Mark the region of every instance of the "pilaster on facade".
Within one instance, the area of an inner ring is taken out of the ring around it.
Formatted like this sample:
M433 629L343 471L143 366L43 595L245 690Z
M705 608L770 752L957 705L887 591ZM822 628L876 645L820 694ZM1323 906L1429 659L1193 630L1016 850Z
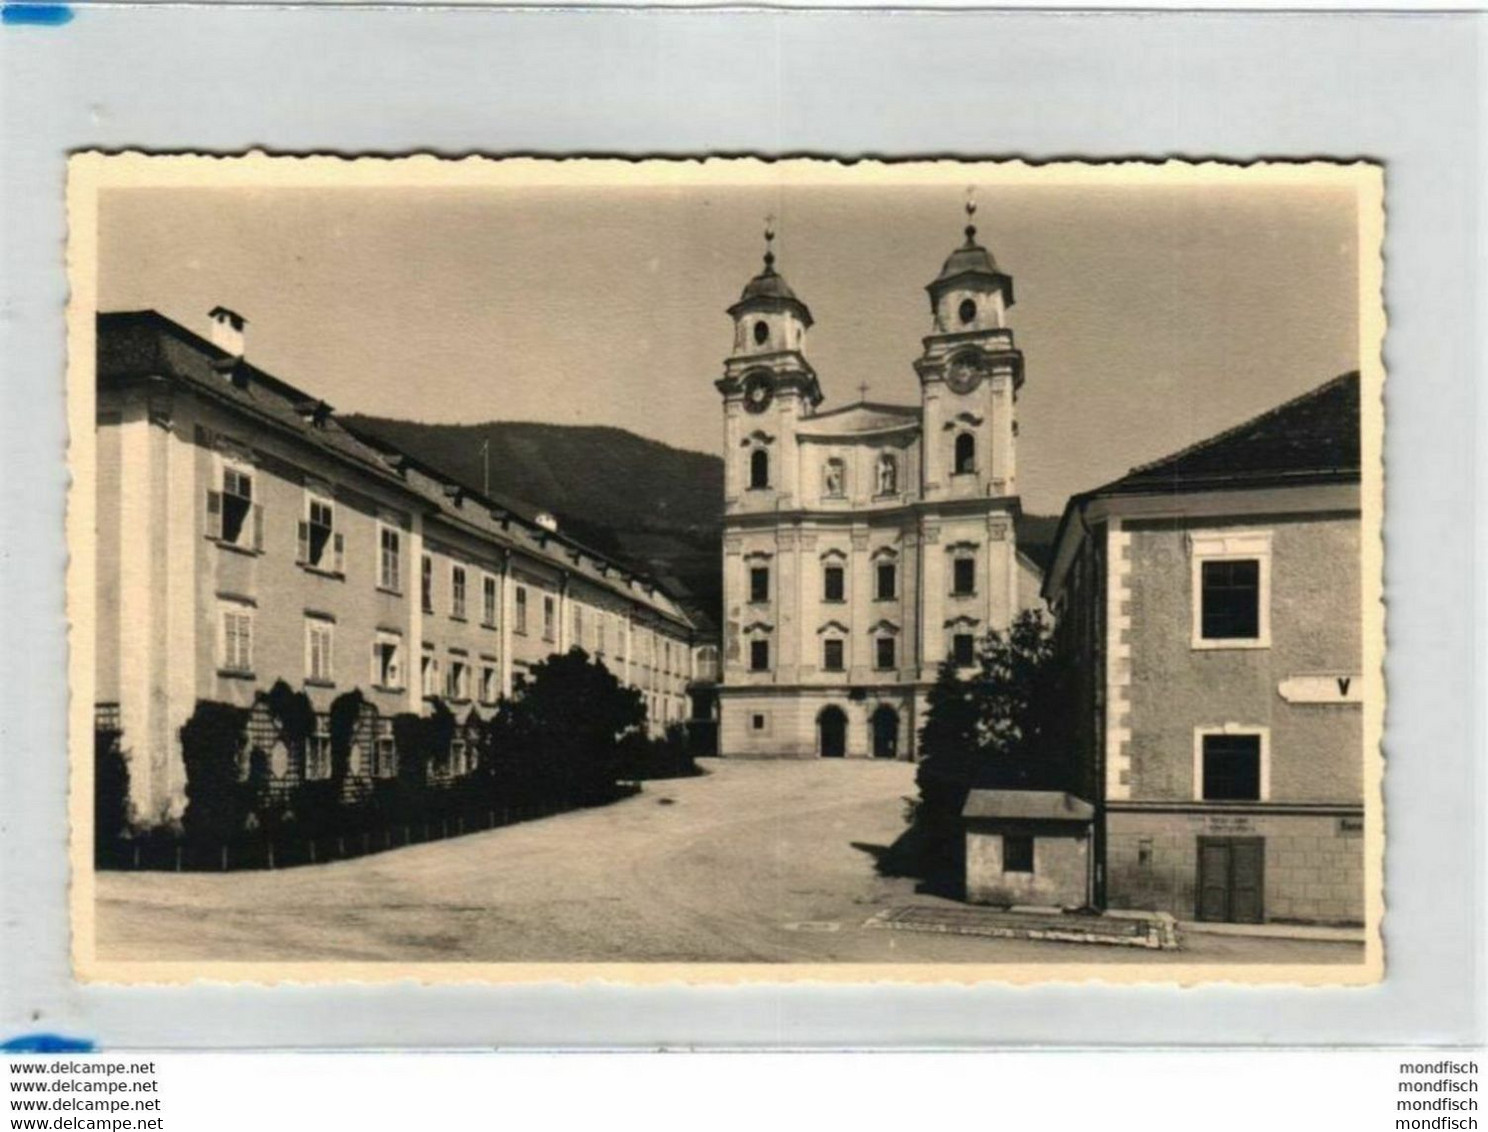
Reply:
M501 567L498 577L500 611L500 675L502 696L507 699L512 695L514 684L513 640L514 598L514 587L512 581L512 564L510 550L503 552Z
M1130 728L1132 663L1130 638L1131 622L1131 601L1132 539L1130 531L1123 529L1121 520L1113 517L1107 521L1106 546L1105 672L1106 681L1105 760L1106 772L1105 795L1108 800L1128 800L1132 797L1131 778Z
M153 634L142 629L157 624L157 573L162 559L151 543L159 527L156 523L152 432L147 403L138 398L124 403L119 425L119 585L119 708L121 729L138 746L131 763L130 788L132 805L137 813L155 819L159 800L169 796L166 781L166 752L159 742L152 704L152 680L155 669Z
M156 405L151 412L153 431L159 432L164 464L163 503L166 547L163 561L168 564L162 578L166 595L165 639L160 659L164 669L162 675L167 684L164 745L172 753L177 748L174 738L194 710L198 684L197 622L199 549L196 529L197 501L202 498L196 448L190 441L190 419L175 421L169 406ZM170 755L164 760L166 796L171 799L185 797L185 765Z
M408 638L406 692L407 698L406 711L422 715L424 705L421 665L424 651L426 629L423 604L419 590L421 565L425 548L423 516L415 509L410 516L409 536L408 601Z

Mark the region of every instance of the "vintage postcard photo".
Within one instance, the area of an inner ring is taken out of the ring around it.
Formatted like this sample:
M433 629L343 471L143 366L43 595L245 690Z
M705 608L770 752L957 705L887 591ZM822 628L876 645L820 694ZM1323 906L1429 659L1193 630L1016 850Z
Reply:
M74 961L94 981L1226 981L1361 985L1383 977L1382 169L1366 164L1023 163L211 157L86 153L69 165L70 649Z

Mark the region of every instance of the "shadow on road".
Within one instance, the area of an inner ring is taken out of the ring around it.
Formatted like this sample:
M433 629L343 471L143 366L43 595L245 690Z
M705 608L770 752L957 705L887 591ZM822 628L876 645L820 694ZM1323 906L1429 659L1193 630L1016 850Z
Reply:
M910 878L916 880L914 892L959 900L964 898L964 861L958 853L936 852L937 844L917 825L911 825L889 846L859 841L850 842L851 847L873 858L875 870L880 876Z

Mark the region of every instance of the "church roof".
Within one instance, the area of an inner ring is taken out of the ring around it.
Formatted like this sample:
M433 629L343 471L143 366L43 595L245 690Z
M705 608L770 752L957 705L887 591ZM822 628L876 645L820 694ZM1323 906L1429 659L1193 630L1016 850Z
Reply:
M974 202L967 202L968 223L965 229L965 242L953 251L944 263L940 274L927 287L933 302L938 294L956 281L971 277L979 277L990 280L1005 291L1005 299L1008 306L1013 304L1012 278L1000 270L990 252L975 241L977 230L972 220L976 211Z
M945 262L940 273L935 282L942 283L967 274L979 274L993 276L1002 276L989 250L968 239L967 243L954 250Z
M741 296L741 302L762 298L769 298L799 301L785 279L771 267L767 267L747 283Z
M803 436L828 436L865 435L919 427L921 412L919 407L866 402L860 402L800 420L797 427L797 434Z
M773 268L773 255L767 255L764 269L746 284L738 302L729 308L730 315L736 316L742 311L752 307L767 309L790 308L808 328L813 324L813 318L807 305L797 297L783 276Z

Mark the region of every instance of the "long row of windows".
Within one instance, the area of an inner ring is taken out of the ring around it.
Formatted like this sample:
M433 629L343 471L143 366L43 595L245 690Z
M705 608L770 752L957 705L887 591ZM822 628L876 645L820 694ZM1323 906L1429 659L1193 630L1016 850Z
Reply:
M221 456L217 488L206 493L206 534L217 543L257 553L263 550L263 508L255 499L255 471L252 465ZM336 505L327 492L306 487L304 515L297 523L297 564L317 572L345 576L345 536L338 530ZM253 676L254 604L248 600L224 600L219 613L219 668L226 676ZM308 616L305 629L305 670L307 682L325 685L334 684L334 622L326 616ZM397 525L379 521L376 528L376 585L394 594L402 594L403 531ZM379 689L396 691L405 688L402 636L379 630L372 645L371 683ZM454 561L449 566L449 616L457 621L470 619L472 568ZM478 598L481 627L495 630L499 623L500 592L497 575L481 571ZM437 679L427 693L468 700L471 676L463 663L451 662L442 685ZM420 564L420 600L424 613L434 613L435 568L433 555L423 554ZM527 586L514 585L511 629L522 636L529 632L529 595ZM648 633L653 665L683 674L685 650L679 643L675 662L671 640L664 640L664 659L658 658L656 641L661 635ZM541 594L541 634L545 641L557 641L558 611L555 595ZM494 703L500 683L493 666L480 675L480 699ZM616 620L616 657L624 660L626 635L624 622ZM607 651L606 614L597 616L598 653ZM575 606L575 641L582 642L580 606Z
M974 596L976 592L976 558L970 555L958 555L952 561L951 595L958 597ZM875 564L873 576L874 583L873 598L878 601L889 601L898 599L898 565L890 561ZM822 569L822 600L831 603L844 602L846 581L845 566L828 562ZM749 602L756 604L768 603L771 599L771 571L769 566L755 565L749 568Z
M897 639L891 636L874 637L874 666L876 670L891 671L897 668ZM822 641L822 669L828 672L845 672L845 641L837 636ZM762 672L770 671L770 640L765 637L754 637L749 642L749 671Z
M843 672L846 668L845 654L846 642L843 637L833 636L822 640L822 670L828 672ZM883 635L874 638L874 668L881 671L893 670L898 667L897 638ZM969 667L976 663L975 636L969 633L957 633L952 636L949 656L958 667ZM766 637L756 637L750 640L749 663L750 671L761 672L770 670L770 640Z
M226 676L249 677L254 676L253 651L255 608L248 600L222 599L219 609L219 670ZM305 617L305 674L308 684L325 685L335 684L335 621L326 615L310 614ZM403 634L392 630L376 630L371 647L370 683L380 691L400 691L404 689ZM473 667L453 651L443 684L439 678L439 662L427 648L422 662L421 687L425 696L442 695L459 700L469 699ZM645 630L653 656L661 658L663 674L672 675L687 651L680 643L661 638L661 648L657 648L658 635ZM499 677L494 659L479 669L480 702L495 703L499 693Z

